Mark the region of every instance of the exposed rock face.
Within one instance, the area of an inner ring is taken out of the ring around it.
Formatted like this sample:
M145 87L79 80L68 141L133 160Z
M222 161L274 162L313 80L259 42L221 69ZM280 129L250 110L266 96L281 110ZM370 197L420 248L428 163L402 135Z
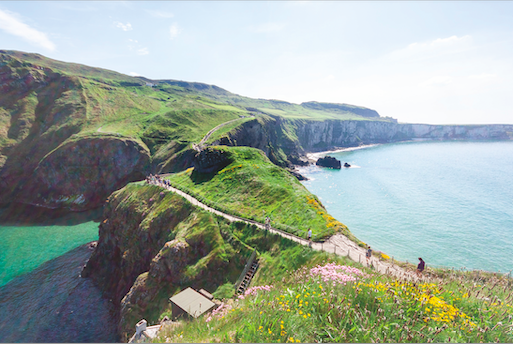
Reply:
M287 119L276 117L266 120L256 120L244 123L237 131L233 132L227 137L220 140L218 144L229 145L248 146L262 149L272 162L284 165L283 160L293 164L304 165L305 161L304 156L306 152L316 152L345 147L353 147L366 144L397 142L416 139L445 140L463 139L468 140L506 140L513 139L513 125L457 125L398 124L393 121L356 121L326 120L322 121ZM283 154L285 158L279 155Z
M54 71L50 68L23 61L0 50L0 204L21 203L55 209L59 208L76 211L91 209L100 206L109 194L130 181L141 179L149 172L149 150L132 139L103 134L93 135L81 138L73 136L81 131L85 123L95 117L95 103L89 98L81 78Z
M95 137L67 141L43 158L35 170L31 178L32 183L23 188L18 198L25 203L53 208L65 208L75 211L80 211L101 206L110 193L132 181L141 180L149 173L150 163L149 151L134 140L111 137Z
M305 177L297 171L293 169L288 169L289 173L290 173L300 181L309 180L309 179Z
M202 173L211 173L220 170L228 165L231 161L226 153L222 151L207 147L207 148L198 153L195 157L194 165L195 167L195 172Z
M319 158L316 163L317 166L332 168L337 169L341 169L341 162L337 159L333 157L329 156L324 156L326 157Z
M280 117L271 117L259 118L246 122L229 135L218 140L215 144L230 146L246 146L262 150L271 161L277 165L283 167L291 167L290 162L300 165L307 165L306 160L302 160L302 156L303 150L297 141L291 138L290 131L285 124L292 124L292 128L296 128L293 122L290 123ZM288 152L287 156L284 152Z
M465 125L457 126L410 124L399 124L390 122L374 121L330 121L310 121L298 126L296 133L303 149L307 151L318 151L329 150L338 147L350 147L365 144L395 142L416 139L436 139L440 140L463 139L477 140L482 139L512 139L513 125Z

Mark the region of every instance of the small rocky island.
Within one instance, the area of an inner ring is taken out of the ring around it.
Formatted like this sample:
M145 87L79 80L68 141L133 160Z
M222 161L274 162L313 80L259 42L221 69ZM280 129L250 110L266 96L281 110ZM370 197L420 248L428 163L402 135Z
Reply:
M337 159L333 157L329 156L324 156L326 157L319 158L316 163L317 166L332 168L337 169L341 169L341 162Z

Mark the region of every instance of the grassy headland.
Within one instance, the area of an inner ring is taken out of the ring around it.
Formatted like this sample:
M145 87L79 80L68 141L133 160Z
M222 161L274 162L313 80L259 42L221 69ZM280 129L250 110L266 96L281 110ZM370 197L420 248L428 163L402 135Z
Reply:
M210 148L226 153L231 162L221 170L208 174L198 173L192 168L173 175L167 178L172 185L194 196L206 204L224 212L255 220L264 224L266 215L272 219L272 226L304 238L309 227L313 232L313 239L317 241L326 239L338 232L354 238L345 225L334 219L326 210L316 196L312 194L287 171L273 164L260 150L247 147L230 147L219 146Z
M408 342L510 342L513 338L513 307L512 278L498 274L429 269L429 280L409 281L378 273L344 257L315 251L288 240L271 235L254 227L237 224L231 226L232 233L243 242L257 249L263 263L253 281L251 289L243 296L231 298L219 289L215 296L224 299L221 307L210 315L190 321L183 321L178 326L164 329L155 342ZM215 147L230 154L231 164L212 174L197 174L191 169L168 178L175 186L199 198L204 202L226 212L263 221L263 210L270 213L276 227L301 235L301 230L295 232L294 228L306 228L310 226L319 232L321 238L337 232L326 225L327 214L320 214L323 205L284 170L273 165L257 150L240 147L235 148Z

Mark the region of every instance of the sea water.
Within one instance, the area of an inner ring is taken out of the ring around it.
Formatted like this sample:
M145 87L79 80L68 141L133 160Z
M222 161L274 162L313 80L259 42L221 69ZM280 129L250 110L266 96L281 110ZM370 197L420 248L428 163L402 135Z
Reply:
M64 254L74 248L91 241L98 239L98 223L89 220L88 222L71 225L33 225L29 226L9 225L0 226L0 286L4 285L15 277L33 270L45 262Z
M303 183L308 190L317 195L330 214L343 223L360 239L377 251L381 251L400 260L416 263L421 256L428 265L507 272L513 270L513 261L510 255L513 244L513 141L494 142L425 141L378 145L367 148L328 154L353 166L339 170L311 166L300 169L301 173L311 179Z
M113 342L118 341L115 309L111 301L106 299L90 279L79 277L82 269L93 251L86 243L98 239L98 223L87 219L82 219L75 214L64 216L28 225L0 223L0 342Z

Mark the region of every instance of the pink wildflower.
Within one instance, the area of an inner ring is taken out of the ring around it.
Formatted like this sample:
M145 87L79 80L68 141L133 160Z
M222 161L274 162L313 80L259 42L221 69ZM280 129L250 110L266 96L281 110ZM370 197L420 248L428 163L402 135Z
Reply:
M257 286L247 289L243 295L239 295L239 299L244 299L246 296L251 295L255 295L260 291L269 291L274 287L271 285L267 285L263 286Z
M329 263L323 266L317 266L311 269L310 270L310 276L320 276L323 281L326 282L332 281L334 284L337 283L344 284L350 281L355 281L358 276L365 275L362 271L356 268L347 266L339 265L333 263Z
M223 303L221 303L221 305L211 312L211 314L207 317L206 322L210 322L214 317L219 318L223 316L228 312L229 308Z

